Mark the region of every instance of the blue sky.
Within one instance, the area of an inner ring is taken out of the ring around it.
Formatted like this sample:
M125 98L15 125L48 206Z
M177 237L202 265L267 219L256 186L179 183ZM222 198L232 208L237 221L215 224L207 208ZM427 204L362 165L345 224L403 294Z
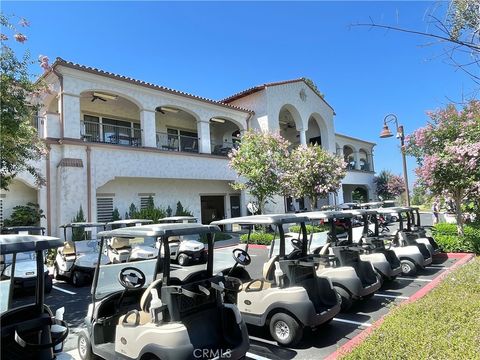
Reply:
M34 57L41 53L53 59L58 56L72 61L218 100L253 85L305 76L313 79L337 113L335 120L337 132L376 142L375 155L376 170L389 169L398 174L402 172L398 139L378 139L384 116L394 112L408 133L426 123L425 111L442 107L450 101L460 101L463 96L472 96L474 83L439 56L443 49L442 45L426 46L431 40L399 32L349 26L359 22L368 22L370 17L377 22L422 30L429 28L425 16L439 3L429 2L259 2L176 2L9 2L3 2L2 12L26 17L31 24L26 45ZM415 161L409 159L409 172L412 180ZM31 70L40 74L40 68L34 66ZM435 13L442 18L442 10Z

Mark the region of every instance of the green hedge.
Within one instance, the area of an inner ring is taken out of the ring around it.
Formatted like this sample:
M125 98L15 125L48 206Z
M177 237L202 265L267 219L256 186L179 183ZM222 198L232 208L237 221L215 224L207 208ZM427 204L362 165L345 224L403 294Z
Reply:
M307 233L310 234L313 232L319 232L328 231L329 229L329 227L325 225L314 225L316 226L310 225L306 225ZM295 225L288 228L290 232L299 233L300 231L300 225Z
M250 236L250 244L270 245L274 238L274 234L272 233L258 232L252 232ZM248 234L242 234L240 238L241 243L246 243L248 238Z
M444 252L472 252L480 254L480 223L464 225L464 236L460 238L457 234L457 228L455 224L440 223L436 225L433 230L433 235L436 241Z
M478 277L480 270L480 258L477 258L450 274L438 287L424 297L410 304L394 308L379 328L375 330L370 336L349 354L341 358L342 360L429 359L456 360L465 359L480 359L480 344L479 340L480 328L480 308L479 304L480 292L480 283Z
M214 240L215 242L224 240L228 240L232 238L232 236L226 233L220 232L219 233L215 233L215 237ZM206 234L202 234L200 237L200 241L204 243L207 243L207 236Z

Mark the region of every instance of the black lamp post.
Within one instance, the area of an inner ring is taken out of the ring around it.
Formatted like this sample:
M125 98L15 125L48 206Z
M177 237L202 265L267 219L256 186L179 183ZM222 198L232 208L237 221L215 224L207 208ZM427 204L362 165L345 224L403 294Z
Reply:
M387 124L391 122L395 123L397 132L396 137L400 139L403 164L403 173L405 185L406 193L407 206L410 206L410 198L408 180L406 159L405 150L405 145L404 143L405 139L404 130L403 126L398 124L397 116L393 114L387 114L384 119L384 125L382 130L380 134L380 138L388 138L393 136L393 135L389 128Z

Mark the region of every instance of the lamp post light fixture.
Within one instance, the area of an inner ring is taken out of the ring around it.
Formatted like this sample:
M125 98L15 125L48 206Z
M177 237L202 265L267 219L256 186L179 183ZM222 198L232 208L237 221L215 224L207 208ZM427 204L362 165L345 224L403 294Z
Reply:
M410 198L408 180L406 159L405 148L405 139L404 130L403 126L398 124L397 118L395 114L387 114L384 119L384 125L382 130L380 134L380 138L388 138L393 136L393 135L389 128L387 124L393 122L395 123L397 133L396 137L400 139L403 164L403 174L406 192L407 206L410 206Z

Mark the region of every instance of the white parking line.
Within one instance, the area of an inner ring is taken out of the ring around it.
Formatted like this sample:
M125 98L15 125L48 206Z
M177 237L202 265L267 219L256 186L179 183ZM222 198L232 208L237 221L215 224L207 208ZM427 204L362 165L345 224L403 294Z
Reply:
M343 319L337 318L333 318L332 320L339 322L341 322L351 324L367 327L369 327L373 325L369 323L363 323L350 320Z
M437 268L449 268L449 266L442 265L436 264L431 264L430 267Z
M409 299L409 297L403 296L392 295L386 294L381 294L375 293L374 296L381 297L389 298L402 299Z
M425 269L433 269L440 270L444 270L448 269L448 267L444 267L432 266L425 266Z
M398 277L395 279L400 280L416 281L425 282L430 282L433 280L431 279L426 279L412 278Z
M60 288L56 286L52 286L53 289L64 292L71 295L76 295L76 293L65 289Z
M258 355L248 352L247 351L246 356L249 358L257 360L269 360L271 359Z

